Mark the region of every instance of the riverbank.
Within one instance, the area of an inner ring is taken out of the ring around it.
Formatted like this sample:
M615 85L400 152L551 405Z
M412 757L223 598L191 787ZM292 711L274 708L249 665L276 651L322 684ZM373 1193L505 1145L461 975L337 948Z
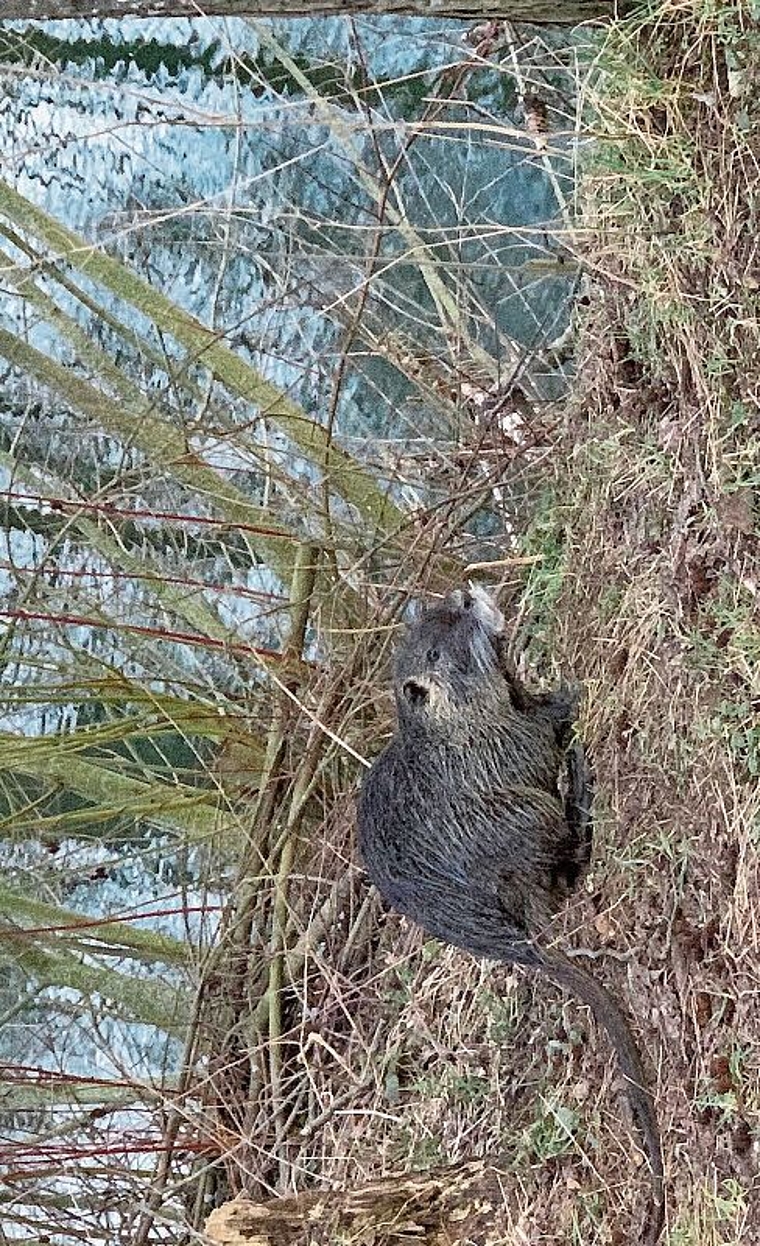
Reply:
M608 30L583 94L589 144L578 191L577 248L587 277L578 313L578 384L552 454L544 462L546 493L526 537L526 551L541 557L526 582L520 610L530 620L535 667L550 658L583 680L587 690L583 727L597 772L595 865L588 886L566 915L565 940L590 952L589 967L629 1006L650 1065L661 1122L669 1186L669 1237L672 1246L715 1246L760 1240L755 1180L760 1101L757 994L760 960L757 913L760 744L757 485L760 460L760 121L757 86L760 52L757 6L690 0L659 5L648 22L625 21ZM581 1009L547 989L444 952L404 967L395 1034L421 1033L419 1060L410 1072L417 1106L405 1105L406 1161L425 1167L474 1152L498 1156L503 1203L483 1188L491 1218L463 1242L623 1243L646 1193L646 1167L637 1160L605 1042Z
M601 800L595 885L604 899L598 913L592 902L580 919L596 931L595 943L631 954L610 976L629 996L655 1071L671 1188L671 1242L690 1246L756 1240L760 1231L753 1183L760 1097L756 991L760 962L757 919L760 744L760 634L757 488L760 466L760 121L757 86L760 65L759 10L745 4L662 4L650 25L623 24L607 38L588 105L598 138L582 190L587 257L594 273L592 303L583 319L574 451L557 486L567 498L565 576L558 602L557 640L588 687L587 729L594 748ZM629 1163L620 1155L619 1179L623 1182Z

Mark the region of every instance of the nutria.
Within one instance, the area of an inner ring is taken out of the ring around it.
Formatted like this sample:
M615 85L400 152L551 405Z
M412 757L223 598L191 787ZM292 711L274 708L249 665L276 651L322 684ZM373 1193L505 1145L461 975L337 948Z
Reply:
M571 742L579 692L564 686L552 693L532 694L517 679L507 659L503 616L484 589L454 590L411 625L394 658L394 681L398 720L397 734L366 775L358 808L359 848L368 873L386 901L436 938L479 956L542 971L553 983L575 994L589 1007L609 1035L626 1082L626 1091L650 1163L653 1192L643 1242L651 1246L659 1239L664 1222L663 1161L655 1108L645 1082L642 1060L623 1011L598 982L544 938L552 918L582 876L591 852L590 786L582 746ZM568 792L562 804L558 778L566 767Z

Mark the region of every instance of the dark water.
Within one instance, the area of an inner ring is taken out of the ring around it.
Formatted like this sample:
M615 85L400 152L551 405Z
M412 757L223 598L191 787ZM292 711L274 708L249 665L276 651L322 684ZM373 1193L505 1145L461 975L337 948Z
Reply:
M440 70L462 65L469 53L460 24L391 18L265 23L215 19L89 23L58 22L6 31L0 125L3 176L65 223L113 249L178 303L221 329L277 384L291 389L312 414L319 415L330 387L343 306L350 316L351 296L371 269L384 326L405 331L418 347L440 350L440 325L410 240L392 228L390 217L377 238L378 203L356 175L357 164L371 176L393 167L409 140L408 120L424 116L424 100L441 87ZM517 95L507 59L500 70L481 69L466 76L467 102L446 103L437 117L452 128L415 138L395 172L388 204L405 215L461 297L467 327L499 361L498 330L531 344L557 335L569 282L535 274L527 265L546 254L540 226L557 218L557 199L533 147L492 131L501 121L510 126ZM344 391L340 416L344 429L358 435L403 431L393 421L410 389L404 377L376 356L356 367ZM324 103L314 102L259 32L273 33ZM24 315L17 299L0 297L0 317L18 325ZM55 347L41 324L31 339L45 350Z

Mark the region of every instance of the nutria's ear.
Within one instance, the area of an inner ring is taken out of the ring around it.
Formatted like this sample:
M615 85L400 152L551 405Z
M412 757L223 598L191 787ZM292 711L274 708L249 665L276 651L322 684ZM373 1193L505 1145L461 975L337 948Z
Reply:
M407 605L404 616L404 621L408 628L413 627L420 622L423 612L423 605L418 599L411 599Z

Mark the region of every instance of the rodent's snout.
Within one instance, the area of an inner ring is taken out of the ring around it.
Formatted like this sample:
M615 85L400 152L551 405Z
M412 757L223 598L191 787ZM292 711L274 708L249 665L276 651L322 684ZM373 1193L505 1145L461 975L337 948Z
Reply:
M414 679L407 679L402 686L402 692L405 699L413 708L420 708L428 700L429 690L426 686Z

